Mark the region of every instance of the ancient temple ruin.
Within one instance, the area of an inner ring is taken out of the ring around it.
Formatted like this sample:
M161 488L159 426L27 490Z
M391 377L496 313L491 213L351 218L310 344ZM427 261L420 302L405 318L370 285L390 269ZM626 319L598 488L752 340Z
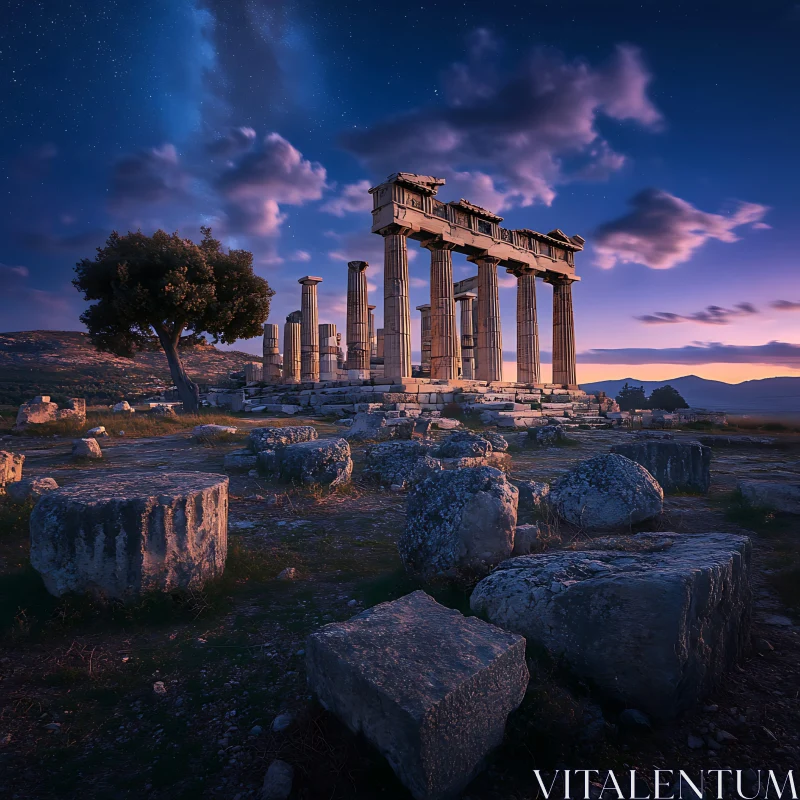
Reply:
M323 413L345 414L379 408L401 414L438 413L449 403L464 404L464 411L477 410L489 421L505 427L531 427L555 419L565 424L608 424L602 414L610 411L614 401L587 396L577 385L571 284L579 280L575 273L574 253L582 251L585 239L555 230L545 234L527 228L514 230L501 227L502 217L462 199L444 204L435 197L444 179L398 172L370 191L374 201L372 231L385 239L383 327L377 329L368 291L368 271L377 267L356 259L347 264L346 358L340 347L342 336L330 322L321 321L316 288L323 278L310 276L300 277L300 310L288 314L283 331L283 357L278 352L278 325L265 324L261 390L252 385L245 390L244 409L297 413L309 405ZM421 360L412 373L408 256L408 240L418 241L430 254L430 299L415 309L419 312ZM500 313L498 271L501 267L516 278L517 381L503 381L503 336ZM537 311L537 277L553 287L553 376L550 383L542 382ZM453 280L452 252L464 253L476 268L476 274L460 281Z

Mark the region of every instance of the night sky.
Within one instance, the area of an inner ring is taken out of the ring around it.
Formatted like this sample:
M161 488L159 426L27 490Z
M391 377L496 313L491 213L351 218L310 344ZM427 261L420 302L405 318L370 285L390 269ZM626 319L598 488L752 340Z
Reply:
M660 379L691 373L733 381L776 375L800 375L800 282L797 268L800 239L800 4L786 0L707 2L536 2L358 2L354 0L154 0L85 2L10 0L0 30L0 330L80 329L81 298L71 284L74 262L93 253L112 229L175 230L195 239L205 223L228 245L253 250L258 271L276 290L270 321L280 322L299 305L301 275L320 275L320 321L345 326L346 260L367 259L371 299L382 324L382 240L370 233L369 188L396 170L434 174L448 180L438 195L444 202L462 197L503 214L505 227L557 228L588 239L575 264L582 281L574 289L580 381L625 377ZM412 307L428 301L428 252L409 242ZM502 272L501 292L506 360L514 361L514 280ZM550 352L550 287L539 284L542 350ZM453 257L457 280L475 272L462 256ZM412 310L414 351L419 351L419 314ZM258 353L260 341L237 342L236 348Z

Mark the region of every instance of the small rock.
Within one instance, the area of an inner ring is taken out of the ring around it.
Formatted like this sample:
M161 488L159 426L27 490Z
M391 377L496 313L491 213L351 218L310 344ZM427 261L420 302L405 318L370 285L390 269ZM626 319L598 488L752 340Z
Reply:
M722 729L718 729L715 735L717 741L723 743L727 742L736 741L737 737L729 732Z
M260 725L254 725L249 732L250 735L254 736L258 736L262 733L263 729Z
M290 581L298 579L298 572L296 568L292 567L287 567L278 574L277 580L286 581Z
M89 431L88 429L86 436L94 438L99 437L108 437L109 435L106 430L107 429L103 426L92 427Z
M398 484L392 484L389 489L393 492L402 492L404 489L404 487Z
M261 800L287 800L291 792L293 780L294 771L292 766L285 762L280 760L274 760L270 765L265 776L260 796Z
M693 735L689 735L687 742L689 749L702 749L704 746L704 742L702 738Z
M61 729L61 724L56 722L55 722L44 725L44 729L50 732L60 733Z
M31 501L37 501L42 495L59 488L57 483L53 478L47 477L42 478L24 478L20 481L8 484L6 488L8 497L11 502L22 504Z
M165 695L167 692L164 682L158 681L153 684L153 690L155 694L160 695Z
M72 447L72 459L85 459L95 460L103 458L101 449L97 441L93 438L83 438L74 441Z
M273 721L271 725L271 731L275 733L279 733L288 729L294 723L294 716L290 713L286 712L278 715Z
M628 708L621 713L619 719L620 725L625 728L633 730L650 730L652 727L650 720L644 713L636 709Z
M350 599L352 600L348 601L347 606L351 608L358 606L358 601L354 599Z
M703 707L703 711L706 712L712 713L718 711L718 705L716 704L709 704L711 705L706 705Z

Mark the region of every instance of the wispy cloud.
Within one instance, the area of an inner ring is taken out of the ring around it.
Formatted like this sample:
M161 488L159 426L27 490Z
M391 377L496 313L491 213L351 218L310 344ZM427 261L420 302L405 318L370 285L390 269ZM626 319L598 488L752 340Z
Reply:
M776 300L770 304L772 308L781 311L800 311L800 301Z
M668 269L685 262L706 242L711 239L732 243L739 239L734 230L742 226L759 222L769 209L765 206L753 203L738 203L734 211L728 215L704 212L682 199L661 190L650 188L642 191L630 200L631 213L598 227L593 245L597 255L596 262L601 268L610 268L619 263L637 263L655 269Z
M638 320L650 325L663 324L676 324L688 322L693 322L708 325L727 325L739 318L753 316L759 313L758 309L750 303L743 302L736 305L731 309L713 305L708 306L703 310L685 315L669 312L658 312L634 317Z

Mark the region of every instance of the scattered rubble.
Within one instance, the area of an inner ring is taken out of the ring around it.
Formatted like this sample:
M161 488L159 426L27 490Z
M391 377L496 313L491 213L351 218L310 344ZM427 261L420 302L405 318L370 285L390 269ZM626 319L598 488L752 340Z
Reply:
M646 440L615 445L611 448L611 452L622 455L641 465L658 481L666 494L683 491L707 493L710 486L711 449L697 442L691 442L659 439L655 440Z

